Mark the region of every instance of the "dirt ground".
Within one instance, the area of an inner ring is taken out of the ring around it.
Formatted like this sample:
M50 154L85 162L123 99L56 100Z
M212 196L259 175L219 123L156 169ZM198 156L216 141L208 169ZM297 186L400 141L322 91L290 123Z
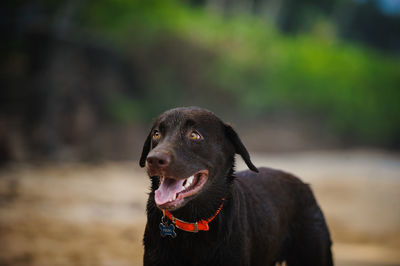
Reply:
M138 168L136 160L131 162L103 163L97 165L73 164L46 164L36 165L14 164L0 171L0 265L32 265L37 266L72 265L108 265L113 266L142 265L143 248L141 241L145 223L145 204L150 183L143 169ZM286 170L295 174L311 185L328 221L334 243L333 248L336 265L356 266L361 265L400 265L400 155L369 151L348 151L346 152L318 152L274 154L255 154L252 159L257 166L262 165ZM238 158L238 169L244 169L244 165Z

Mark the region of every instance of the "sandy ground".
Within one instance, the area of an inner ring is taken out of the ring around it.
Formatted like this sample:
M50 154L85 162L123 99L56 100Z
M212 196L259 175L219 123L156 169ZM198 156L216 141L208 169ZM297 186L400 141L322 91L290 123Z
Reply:
M14 165L0 171L0 265L36 265L40 266L69 265L142 265L143 246L141 242L145 221L145 204L149 185L149 181L143 170L137 167L137 161L118 163L104 163L97 165L71 164L43 165ZM334 242L333 247L336 265L400 265L400 156L370 151L349 151L347 152L320 152L277 154L255 154L252 159L258 167L262 165L283 169L296 174L311 185L327 218ZM244 164L238 159L238 169L244 169Z

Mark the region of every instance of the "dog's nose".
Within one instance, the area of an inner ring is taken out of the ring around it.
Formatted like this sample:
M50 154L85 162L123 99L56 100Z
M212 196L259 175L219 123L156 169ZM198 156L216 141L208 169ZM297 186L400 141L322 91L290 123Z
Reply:
M159 152L150 153L146 160L149 167L154 168L165 168L169 165L171 161L171 157L169 153L165 152L157 151Z

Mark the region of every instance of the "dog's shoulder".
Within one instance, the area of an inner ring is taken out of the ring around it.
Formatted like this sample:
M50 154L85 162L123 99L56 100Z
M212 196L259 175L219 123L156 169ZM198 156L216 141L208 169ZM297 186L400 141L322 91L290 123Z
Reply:
M279 183L286 182L290 184L305 185L299 178L290 173L281 170L265 167L258 167L259 172L258 173L251 171L247 170L236 172L235 175L238 178L246 182L260 182L264 183L266 182L270 183L275 182Z
M315 200L310 186L294 175L284 171L265 167L260 167L258 173L247 170L234 173L236 177L235 188L237 190L246 191L250 192L246 194L258 195L258 197L271 198L287 202L291 202L296 201L296 204L307 205L314 204Z

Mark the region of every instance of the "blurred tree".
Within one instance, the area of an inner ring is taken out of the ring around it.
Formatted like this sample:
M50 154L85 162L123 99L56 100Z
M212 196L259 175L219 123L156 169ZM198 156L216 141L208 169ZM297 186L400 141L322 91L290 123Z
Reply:
M273 20L283 32L292 34L302 32L307 32L312 30L314 24L318 23L321 17L331 20L336 26L340 36L345 39L360 42L376 48L388 51L399 52L400 46L400 12L390 12L390 6L385 5L386 9L382 8L384 0L306 0L244 0L226 1L222 0L216 1L194 0L189 3L195 6L205 6L222 11L226 14L243 13L250 13L262 16L266 16L268 20Z
M5 39L0 45L1 67L2 74L0 96L0 162L11 158L58 157L66 150L75 150L76 159L102 157L125 158L132 154L134 142L141 139L126 133L138 123L147 122L163 110L179 105L200 105L211 109L228 118L247 120L291 116L293 120L314 119L320 132L329 131L348 145L377 145L381 147L399 147L400 117L399 97L400 69L398 59L383 54L375 50L344 42L339 37L365 42L395 55L398 48L398 15L384 13L372 1L323 0L287 0L221 1L191 0L191 7L184 1L140 1L74 0L70 1L7 1L0 11L0 30ZM25 157L14 151L25 145L28 153ZM279 25L284 34L274 28Z
M340 34L344 39L356 41L390 52L400 52L400 14L388 14L383 12L378 3L378 1L369 0L356 2L343 0L338 2L336 9L333 16L335 22L339 30Z

